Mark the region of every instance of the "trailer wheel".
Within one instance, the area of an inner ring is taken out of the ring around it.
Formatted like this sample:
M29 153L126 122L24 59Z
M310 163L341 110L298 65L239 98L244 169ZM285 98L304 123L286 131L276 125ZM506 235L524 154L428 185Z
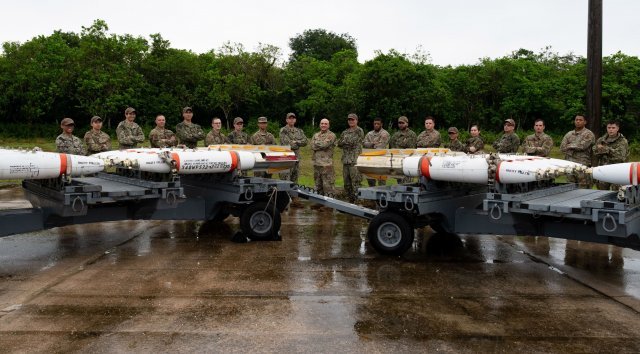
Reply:
M379 214L373 218L369 225L367 235L372 246L378 253L389 255L403 255L411 246L414 239L414 229L404 217L398 214L391 212L385 212Z
M281 219L279 210L271 203L270 205L263 201L250 204L243 212L240 219L240 225L243 233L251 240L268 240L273 239L279 232L281 224Z

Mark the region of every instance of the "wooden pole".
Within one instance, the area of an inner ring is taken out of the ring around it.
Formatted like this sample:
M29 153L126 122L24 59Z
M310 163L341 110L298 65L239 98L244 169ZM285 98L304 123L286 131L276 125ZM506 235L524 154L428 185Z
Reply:
M586 90L587 98L587 106L588 128L598 137L600 136L601 118L602 68L602 0L589 0L588 17L588 36L587 59L587 86Z

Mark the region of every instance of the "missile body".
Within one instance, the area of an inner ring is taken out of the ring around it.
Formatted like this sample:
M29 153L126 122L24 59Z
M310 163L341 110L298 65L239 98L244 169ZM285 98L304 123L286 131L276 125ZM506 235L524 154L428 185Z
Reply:
M64 174L73 177L92 174L104 170L104 161L93 157L59 153L36 151L23 151L0 149L0 179L43 179L56 178Z
M194 150L148 149L130 149L132 150L109 151L91 155L94 157L104 160L107 165L125 167L147 172L160 173L170 173L173 166L178 174L190 174L221 173L230 172L237 169L248 170L254 167L255 159L252 153L241 151L216 151Z
M631 162L627 163L621 163L594 167L591 169L593 178L604 182L621 185L638 185L640 181L640 162Z
M248 152L253 154L255 162L252 169L255 171L267 171L267 173L274 173L292 168L298 160L294 152L287 146L263 145L232 145L225 144L223 145L211 145L206 148L199 148L198 151L237 151Z

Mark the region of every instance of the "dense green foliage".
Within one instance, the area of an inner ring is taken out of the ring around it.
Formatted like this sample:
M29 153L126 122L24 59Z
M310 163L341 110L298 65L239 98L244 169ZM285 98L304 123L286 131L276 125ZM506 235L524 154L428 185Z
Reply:
M241 45L229 43L222 48L201 54L174 48L158 33L147 38L111 34L105 21L98 20L78 34L58 31L48 36L38 36L25 43L4 42L0 65L0 135L19 137L50 136L58 132L58 123L65 115L74 118L80 127L88 127L90 116L99 115L106 120L105 129L113 129L123 117L124 107L133 106L138 110L138 122L149 127L157 113L164 113L171 127L180 120L181 107L194 106L195 121L208 128L212 116L220 116L227 127L234 117L241 116L250 122L263 115L271 118L275 128L284 122L284 115L290 111L298 112L298 124L309 130L324 116L332 119L332 130L339 131L346 127L346 113L357 112L366 128L375 116L381 116L390 127L400 115L408 115L412 129L420 131L426 114L434 116L438 127L456 126L463 131L478 122L485 133L502 131L502 120L511 117L517 121L519 134L531 128L536 117L545 119L548 131L559 135L572 128L574 114L585 111L586 59L571 54L563 56L546 49L537 54L524 48L498 59L483 58L477 64L444 67L431 64L425 56L404 54L392 50L364 63L358 63L356 41L347 34L338 35L324 30L309 30L290 39L292 54L288 61L284 62L279 48L264 44L254 52L246 51ZM626 136L635 141L639 128L637 122L640 111L640 61L638 57L618 53L603 59L603 120L618 119Z

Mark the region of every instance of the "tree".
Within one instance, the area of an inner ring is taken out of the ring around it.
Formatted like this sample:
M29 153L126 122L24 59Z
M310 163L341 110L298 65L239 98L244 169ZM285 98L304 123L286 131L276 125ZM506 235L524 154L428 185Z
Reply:
M355 39L348 34L342 34L338 35L332 32L321 29L315 29L311 30L306 30L301 34L299 34L289 40L289 46L292 51L290 61L298 60L303 56L308 56L319 60L330 61L335 53L345 50L351 50L357 53L357 48Z

